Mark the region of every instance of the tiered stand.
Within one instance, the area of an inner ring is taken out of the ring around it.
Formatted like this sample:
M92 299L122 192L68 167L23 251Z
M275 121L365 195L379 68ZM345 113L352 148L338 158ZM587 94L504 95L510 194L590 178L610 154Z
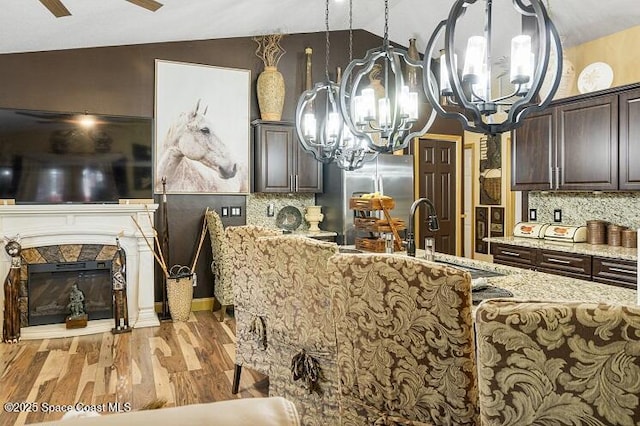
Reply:
M394 251L399 251L403 250L402 241L398 232L406 228L404 221L400 219L391 217L390 212L395 206L395 201L390 197L381 196L372 198L354 197L350 198L349 207L357 212L354 221L355 228L361 233L366 232L370 234L367 236L357 236L355 240L356 248L364 251L377 252L385 252L385 241L381 234L388 233L392 233L394 241ZM379 218L373 215L371 212L382 211L385 218Z

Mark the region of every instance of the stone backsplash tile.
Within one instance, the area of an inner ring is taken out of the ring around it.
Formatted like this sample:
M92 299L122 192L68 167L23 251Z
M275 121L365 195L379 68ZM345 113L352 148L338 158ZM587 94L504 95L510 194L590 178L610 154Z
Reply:
M303 217L303 221L298 230L307 230L310 225L304 220L305 208L308 206L315 205L315 194L277 194L253 193L247 195L246 204L246 223L252 225L257 225L272 228L277 228L276 223L276 218L278 213L283 207L291 205L299 209ZM274 216L270 217L267 216L267 208L270 203L274 203Z
M632 228L640 228L640 192L593 193L581 192L529 192L529 208L537 209L538 222L553 222L553 215L554 209L562 209L562 222L566 224L579 225L586 225L587 220L604 220L614 224Z

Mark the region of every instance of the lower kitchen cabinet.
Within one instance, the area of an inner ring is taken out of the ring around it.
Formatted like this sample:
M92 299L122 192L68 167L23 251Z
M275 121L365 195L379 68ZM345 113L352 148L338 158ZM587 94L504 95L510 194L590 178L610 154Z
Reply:
M593 256L593 275L592 280L598 282L626 287L636 288L637 282L637 262L629 261L598 257Z
M491 243L491 252L495 263L510 266L534 270L541 272L564 276L618 286L636 288L637 282L637 265L636 261L631 261L565 252L518 246L506 244Z

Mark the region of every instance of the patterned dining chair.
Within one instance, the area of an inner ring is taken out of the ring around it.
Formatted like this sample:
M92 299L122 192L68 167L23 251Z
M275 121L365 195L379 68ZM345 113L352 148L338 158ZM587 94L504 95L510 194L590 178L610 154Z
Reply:
M338 382L336 366L336 349L335 332L331 318L327 268L327 260L339 250L336 244L303 237L288 236L259 239L257 245L258 251L269 268L265 271L268 331L268 351L271 364L269 379L269 396L283 396L295 403L300 415L302 425L335 425L338 421Z
M481 302L476 312L479 376L480 411L482 425L523 425L527 424L570 425L640 425L640 307L600 303L523 301L494 299Z
M260 271L261 265L255 254L255 246L257 239L261 237L282 235L281 231L264 227L251 225L230 226L225 229L225 236L228 246L229 265L234 305L234 313L236 325L236 349L234 375L232 390L233 395L238 392L242 367L245 366L268 375L268 365L266 347L265 298L263 294L263 284Z
M477 425L478 413L475 353L472 320L471 279L468 273L415 258L381 254L338 254L329 260L332 300L332 310L336 329L340 386L340 412L342 425Z
M233 305L233 295L231 279L231 269L228 251L228 244L226 240L223 224L219 214L212 210L208 210L206 213L207 226L210 237L212 250L212 259L211 268L214 278L214 297L221 306L219 321L223 321L227 308Z

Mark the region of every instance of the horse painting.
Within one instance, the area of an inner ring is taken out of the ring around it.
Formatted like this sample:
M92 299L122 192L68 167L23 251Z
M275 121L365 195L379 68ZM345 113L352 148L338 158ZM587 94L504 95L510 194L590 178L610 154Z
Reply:
M227 192L248 192L247 164L237 163L234 154L229 148L214 132L210 123L205 117L207 110L206 106L202 112L199 99L193 110L179 114L170 127L164 140L162 153L158 163L156 178L156 187L160 186L161 178L166 177L168 192L202 192L206 193Z

